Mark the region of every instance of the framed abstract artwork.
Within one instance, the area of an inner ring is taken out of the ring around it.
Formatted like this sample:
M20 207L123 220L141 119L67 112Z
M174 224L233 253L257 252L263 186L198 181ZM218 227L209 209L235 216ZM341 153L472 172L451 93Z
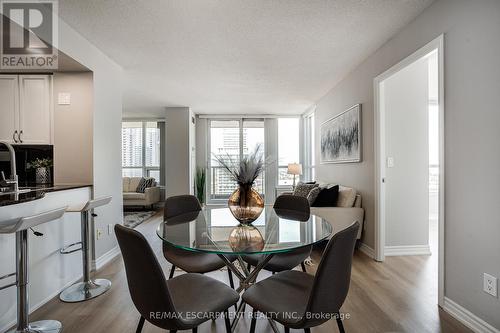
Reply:
M345 111L328 120L321 124L320 131L320 163L346 163L361 162L361 104L356 104Z

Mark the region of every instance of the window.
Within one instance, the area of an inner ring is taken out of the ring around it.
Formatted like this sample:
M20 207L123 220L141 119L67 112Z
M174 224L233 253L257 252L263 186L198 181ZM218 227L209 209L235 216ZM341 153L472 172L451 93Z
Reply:
M122 122L122 175L128 177L153 177L159 184L162 181L160 173L160 131L159 122L141 121Z
M236 189L237 185L231 178L229 174L212 156L218 156L231 163L239 163L242 157L247 155L254 150L257 145L261 145L261 149L264 150L264 121L260 119L239 119L235 120L210 120L210 154L209 159L210 173L209 177L210 195L210 199L221 199L228 198L231 193ZM255 187L258 192L264 194L264 175L262 175L255 181Z
M289 163L300 163L300 152L299 129L299 118L279 118L278 121L278 185L293 185L293 175L287 174L287 168Z
M304 180L311 181L315 180L315 117L314 112L304 115L304 166L303 170L304 174Z

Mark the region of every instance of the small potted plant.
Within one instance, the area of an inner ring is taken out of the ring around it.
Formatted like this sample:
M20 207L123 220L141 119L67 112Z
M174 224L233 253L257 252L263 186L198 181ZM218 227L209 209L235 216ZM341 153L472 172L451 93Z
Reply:
M53 162L51 158L46 158L40 159L38 158L27 164L27 169L35 169L35 174L36 184L50 184L52 180L51 175L51 169Z
M196 191L196 195L198 199L202 205L205 203L205 192L206 176L206 172L205 168L201 167L198 167L196 171L195 180Z

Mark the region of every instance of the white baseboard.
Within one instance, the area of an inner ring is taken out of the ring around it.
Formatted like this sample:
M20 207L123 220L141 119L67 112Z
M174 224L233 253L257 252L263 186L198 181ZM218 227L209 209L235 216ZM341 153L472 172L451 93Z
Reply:
M118 246L116 246L104 254L96 260L92 262L92 266L93 270L98 270L105 266L107 263L111 262L114 258L120 254L120 251Z
M364 243L360 242L359 250L365 254L369 257L373 259L375 257L375 253L373 248L370 247Z
M385 246L384 251L384 255L387 256L393 256L416 255L431 255L431 253L429 245L416 245L412 246Z
M443 309L452 316L466 326L475 332L488 333L500 333L500 330L492 326L471 312L445 296L444 301L444 305Z

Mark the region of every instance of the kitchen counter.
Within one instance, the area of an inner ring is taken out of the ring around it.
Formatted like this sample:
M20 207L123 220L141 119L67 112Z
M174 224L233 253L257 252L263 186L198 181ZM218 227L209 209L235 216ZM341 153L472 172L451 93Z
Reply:
M46 193L53 192L75 189L87 187L91 187L93 184L54 184L56 185L34 186L20 187L20 190L28 190L30 191L17 194L4 194L0 192L0 207L18 204L40 199L44 197Z

